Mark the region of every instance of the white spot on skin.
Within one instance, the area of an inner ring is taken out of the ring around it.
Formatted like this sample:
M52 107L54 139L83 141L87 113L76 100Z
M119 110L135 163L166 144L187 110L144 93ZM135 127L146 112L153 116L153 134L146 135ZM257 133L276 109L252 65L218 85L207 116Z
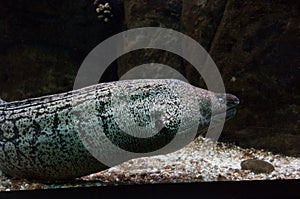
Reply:
M0 122L3 122L5 118L4 116L0 116Z
M40 112L38 113L42 113L40 114L44 113L45 109L44 108L40 108L38 111Z

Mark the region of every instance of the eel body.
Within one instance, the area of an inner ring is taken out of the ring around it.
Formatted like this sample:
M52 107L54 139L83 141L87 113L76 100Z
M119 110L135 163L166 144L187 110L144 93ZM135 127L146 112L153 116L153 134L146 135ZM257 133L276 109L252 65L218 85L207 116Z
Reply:
M128 80L98 84L69 92L28 99L20 101L8 102L0 101L0 168L6 175L22 178L36 179L49 181L71 179L103 170L133 158L170 152L180 149L197 136L194 132L204 130L209 126L212 116L212 109L216 115L226 112L226 118L235 115L234 107L239 103L238 98L230 94L219 94L195 87L182 81L171 79L143 79L141 80ZM169 144L177 136L184 141L190 135L192 139L185 142L178 142L176 146L157 153L160 149Z

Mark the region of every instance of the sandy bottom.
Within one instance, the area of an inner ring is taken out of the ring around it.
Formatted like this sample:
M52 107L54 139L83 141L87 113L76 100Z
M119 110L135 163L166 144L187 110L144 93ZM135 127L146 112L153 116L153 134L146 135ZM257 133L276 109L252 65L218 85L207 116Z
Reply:
M8 178L0 172L0 191L21 190L44 189L77 187L100 186L130 184L143 184L166 183L191 182L216 181L263 180L288 179L300 179L300 158L298 158L272 154L263 150L245 149L229 144L221 143L214 144L209 140L199 137L192 143L180 150L170 154L136 159L128 161L122 164L104 171L79 178L71 182L63 183L44 184L32 181ZM244 160L253 158L266 161L272 164L276 169L269 174L256 174L248 170L241 170L240 163Z

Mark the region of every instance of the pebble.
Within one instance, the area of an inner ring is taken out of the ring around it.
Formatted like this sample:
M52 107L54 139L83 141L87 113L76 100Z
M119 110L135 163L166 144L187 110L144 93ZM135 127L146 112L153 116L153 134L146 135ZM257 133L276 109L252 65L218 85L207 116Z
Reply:
M241 168L244 170L250 170L257 174L260 173L269 173L273 171L275 169L273 165L265 161L257 159L249 159L242 162L241 163Z
M10 180L5 180L1 182L1 185L5 187L10 186L12 184Z

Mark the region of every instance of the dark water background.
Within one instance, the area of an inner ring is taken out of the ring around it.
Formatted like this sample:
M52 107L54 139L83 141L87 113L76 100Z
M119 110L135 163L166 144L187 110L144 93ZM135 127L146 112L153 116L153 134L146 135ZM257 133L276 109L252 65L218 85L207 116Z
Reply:
M242 100L237 115L226 124L220 140L233 143L243 147L263 148L278 153L300 157L299 84L299 2L295 0L285 1L278 1L205 0L114 0L108 1L112 8L113 17L108 22L98 19L93 0L78 0L74 1L64 0L12 0L10 1L0 1L0 98L9 101L34 97L71 90L73 85L76 74L83 60L92 49L105 39L123 30L140 27L149 26L171 28L188 35L200 43L209 53L217 65L223 78L227 92L237 95ZM205 84L190 65L172 54L155 50L141 50L123 56L112 65L100 81L109 81L116 80L131 67L152 61L163 63L174 67L179 71L194 85L205 88Z

